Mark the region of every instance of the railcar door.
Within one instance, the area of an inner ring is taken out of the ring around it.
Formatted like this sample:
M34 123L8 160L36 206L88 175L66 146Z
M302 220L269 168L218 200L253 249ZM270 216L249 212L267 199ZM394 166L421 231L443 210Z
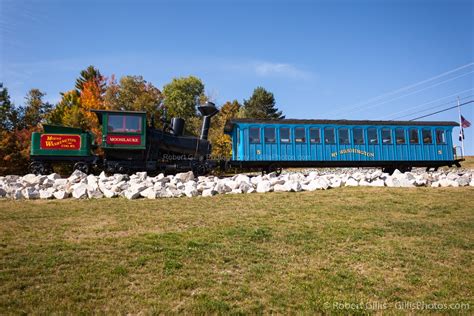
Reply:
M400 161L404 161L409 160L408 148L407 141L406 128L402 127L397 127L399 128L395 128L395 151L394 160Z
M338 160L338 155L337 146L336 142L335 127L326 127L323 129L324 149L324 159L328 161L333 161Z
M394 160L394 152L395 150L393 142L393 136L392 129L389 127L383 127L381 130L381 137L382 143L381 141L382 146L381 147L383 160L387 161L391 161Z
M308 147L307 137L306 132L306 128L304 127L296 127L294 130L295 155L295 160L309 160Z
M353 151L351 147L350 136L350 132L349 128L345 127L342 127L338 129L338 160L349 161L350 161L354 160L353 155Z
M381 155L381 150L379 130L375 127L368 127L367 130L367 152L371 155L373 155L373 159L379 161L384 159Z
M436 150L433 139L433 132L431 128L427 127L426 128L422 128L421 132L422 136L422 151L423 155L422 160L436 160L437 158Z
M309 153L310 157L310 160L316 161L320 161L324 159L322 153L323 153L322 149L321 134L321 129L318 127L310 127L309 130L309 145L310 149Z
M279 130L279 136L280 152L280 156L278 160L288 161L289 160L294 160L293 145L291 139L292 141L291 134L291 129L288 127L280 127Z
M261 127L250 127L249 130L249 160L255 161L258 160L263 160L262 147Z
M362 127L354 127L352 130L352 141L354 149L353 158L353 160L358 161L364 161L368 159L369 157L369 153L366 149L366 139L364 136L364 128Z
M264 147L263 160L278 160L278 148L277 141L276 128L273 126L268 126L263 129L264 135Z
M445 129L439 128L438 127L435 131L437 160L451 160L453 159L451 146L448 145L447 137L447 133Z
M421 160L423 159L422 150L420 142L419 128L410 128L409 131L409 160Z

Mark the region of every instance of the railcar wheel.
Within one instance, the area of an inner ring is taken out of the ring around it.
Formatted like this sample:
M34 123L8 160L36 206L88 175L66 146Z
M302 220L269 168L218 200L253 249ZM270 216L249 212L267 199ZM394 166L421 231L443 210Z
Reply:
M274 173L278 176L282 175L281 174L283 169L281 166L277 165L270 165L268 169L268 173L276 172Z
M90 168L89 164L85 162L77 162L74 166L73 170L78 170L86 174L89 174Z

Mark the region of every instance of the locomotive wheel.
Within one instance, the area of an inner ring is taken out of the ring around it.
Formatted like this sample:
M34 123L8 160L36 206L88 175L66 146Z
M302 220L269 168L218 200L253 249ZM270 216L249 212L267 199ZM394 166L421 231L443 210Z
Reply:
M208 171L205 165L200 163L200 164L195 165L192 170L195 176L202 176L206 175Z
M78 170L86 174L88 174L90 170L90 165L85 162L77 162L74 166L73 170Z
M29 166L29 170L32 174L39 175L43 175L47 173L47 167L44 163L40 162L31 162Z

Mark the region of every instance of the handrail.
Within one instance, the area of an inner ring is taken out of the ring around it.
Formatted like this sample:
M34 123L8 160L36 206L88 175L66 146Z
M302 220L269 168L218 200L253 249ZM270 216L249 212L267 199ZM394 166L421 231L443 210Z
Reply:
M462 150L462 147L460 146L457 146L453 147L455 159L464 159L464 154ZM459 148L459 152L458 150Z

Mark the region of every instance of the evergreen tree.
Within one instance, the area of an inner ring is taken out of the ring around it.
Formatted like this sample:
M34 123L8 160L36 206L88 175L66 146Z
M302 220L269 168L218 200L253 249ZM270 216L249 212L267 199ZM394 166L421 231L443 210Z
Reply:
M262 87L257 87L253 92L252 96L248 100L244 100L244 105L242 109L243 115L241 115L248 118L265 119L283 119L286 117L282 115L282 112L277 109L275 105L275 101L273 93L269 92Z
M42 101L45 94L38 89L31 89L25 98L26 101L24 109L23 123L24 127L30 127L35 126L39 123L43 121L47 115L52 109L52 105L50 103Z
M89 67L84 70L80 71L80 76L77 80L76 78L76 82L75 86L77 91L80 92L84 90L84 83L91 81L96 82L100 90L100 94L106 93L105 92L106 88L106 84L105 79L102 75L98 69L91 65Z
M17 127L20 115L19 111L15 108L13 103L11 102L9 93L7 88L3 86L3 83L0 83L0 131L10 131Z

